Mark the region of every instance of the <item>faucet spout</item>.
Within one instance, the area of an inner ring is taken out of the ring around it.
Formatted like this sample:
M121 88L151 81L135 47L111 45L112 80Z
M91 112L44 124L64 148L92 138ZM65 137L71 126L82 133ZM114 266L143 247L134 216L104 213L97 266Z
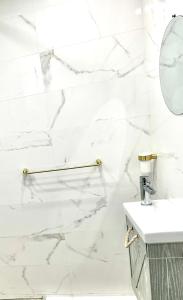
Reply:
M140 184L141 200L141 204L144 205L151 205L152 203L150 196L151 195L155 194L156 191L155 190L151 185L151 180L150 176L140 176Z

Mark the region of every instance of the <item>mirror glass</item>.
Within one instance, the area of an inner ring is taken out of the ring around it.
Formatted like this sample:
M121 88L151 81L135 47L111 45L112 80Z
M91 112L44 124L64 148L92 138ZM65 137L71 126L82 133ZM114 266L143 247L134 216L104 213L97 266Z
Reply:
M162 93L166 104L170 111L178 115L183 113L183 16L177 16L172 18L165 31L162 42L161 47L159 63L159 67L160 81Z

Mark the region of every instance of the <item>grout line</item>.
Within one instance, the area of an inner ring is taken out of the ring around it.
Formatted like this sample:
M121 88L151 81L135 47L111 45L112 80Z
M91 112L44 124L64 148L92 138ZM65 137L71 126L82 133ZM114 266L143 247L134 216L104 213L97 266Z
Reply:
M131 32L140 31L141 31L145 29L144 27L140 27L135 29L113 33L109 35L106 35L92 39L85 41L80 42L71 44L67 44L59 47L55 47L54 45L49 47L42 47L44 48L39 50L39 41L38 44L38 49L29 54L18 56L13 57L8 59L9 58L0 60L0 64L3 63L10 62L13 60L17 60L22 59L24 58L33 56L38 55L43 52L47 51L51 49L55 49L56 52L59 49L68 48L76 46L78 46L90 43L96 41L105 40L103 39L114 38L112 37L116 35L127 34Z

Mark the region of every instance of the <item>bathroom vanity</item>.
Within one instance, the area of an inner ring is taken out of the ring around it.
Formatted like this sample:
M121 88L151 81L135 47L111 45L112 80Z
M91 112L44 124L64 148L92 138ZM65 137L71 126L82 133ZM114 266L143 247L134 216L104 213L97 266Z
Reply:
M155 200L151 206L142 206L140 202L126 203L123 204L126 217L127 232L126 241L126 246L129 250L132 286L138 300L183 300L183 199L172 199L170 200Z

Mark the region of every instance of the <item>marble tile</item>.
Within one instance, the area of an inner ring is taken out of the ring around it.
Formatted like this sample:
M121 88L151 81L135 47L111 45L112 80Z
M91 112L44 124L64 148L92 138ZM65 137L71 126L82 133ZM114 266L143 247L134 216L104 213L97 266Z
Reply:
M34 8L33 1L31 0L2 0L0 3L0 17L9 16L15 16L21 14L27 13L34 12Z
M141 150L151 149L149 107L149 76L144 67L145 50L144 45L144 33L140 1L111 1L57 0L7 1L0 0L0 43L3 45L0 50L0 199L0 298L18 298L51 294L76 295L126 295L130 294L129 268L128 255L122 244L124 235L122 201L139 200L139 172L137 156ZM54 167L69 166L95 162L96 158L100 158L104 162L103 167L22 177L22 169L26 167L32 170L49 169Z
M11 136L5 137L2 139L1 146L0 157L1 170L0 175L0 179L2 184L0 186L1 200L1 204L12 205L10 204L24 203L28 203L34 200L39 203L43 197L36 196L34 189L31 184L29 190L29 196L25 202L25 196L27 193L25 189L26 185L22 172L23 168L38 169L42 169L46 167L53 167L53 153L51 149L50 140L49 136L44 132L40 133L26 132L23 133L17 133L16 137L14 132ZM8 189L6 188L8 185Z
M51 6L62 5L65 0L42 0L36 1L38 0L32 0L33 2L33 6L35 11L38 12L42 11L45 8L49 8Z
M94 39L99 37L98 29L93 19L88 10L86 1L82 0L75 1L73 0L60 1L59 5L46 7L36 11L36 20L35 22L38 40L39 45L39 49L42 49L56 47L77 43Z
M0 84L1 88L0 101L30 95L41 92L43 89L41 73L41 68L39 59L38 55L32 55L34 56L29 56L13 60L0 62L0 67L1 71L0 76Z
M37 203L44 202L57 201L63 204L68 203L65 209L65 219L69 220L67 215L72 208L77 213L75 221L81 219L92 212L94 213L96 208L101 209L106 206L109 200L109 196L120 177L125 172L124 178L122 180L123 193L130 195L128 191L132 191L135 196L138 192L138 176L137 159L138 151L144 147L142 142L146 141L146 148L149 149L149 117L119 120L118 115L120 112L120 106L116 101L116 110L113 101L105 109L101 110L101 115L97 116L96 120L100 119L100 122L94 121L90 127L85 127L85 122L78 132L75 139L73 139L73 131L70 131L70 138L66 129L60 132L49 133L45 131L39 132L13 132L7 136L1 136L1 152L0 161L2 165L0 175L2 184L0 190L2 195L8 195L8 201L2 196L0 204L26 203L33 202ZM79 165L82 163L93 163L97 157L101 158L104 163L103 169L93 168L89 169L68 171L63 173L41 174L29 176L23 179L21 170L25 167L35 170L64 166ZM11 188L6 193L6 188L7 184L11 184ZM9 161L8 165L3 164L4 161ZM115 156L113 146L116 145ZM131 161L131 153L133 153L134 157ZM136 180L131 174L136 174ZM109 153L105 151L107 145ZM119 142L121 135L123 139ZM130 138L133 137L133 144Z
M72 128L78 130L83 126L87 127L96 120L98 122L108 120L106 121L114 120L119 121L126 120L128 124L128 117L133 118L146 115L149 105L147 98L147 90L145 86L140 84L141 81L145 80L144 75L135 74L122 79L104 81L104 82L88 84L66 89L60 92L60 98L54 97L55 112L50 118L50 128L54 131L58 131L63 128ZM133 89L129 88L133 85ZM50 108L48 114L50 113Z
M68 250L68 259L72 265L83 264L83 262L89 262L93 261L96 262L111 263L111 264L121 260L121 259L128 260L127 253L126 249L124 247L122 237L122 231L120 227L116 231L110 228L114 228L112 225L113 223L111 215L109 212L109 208L101 220L100 229L95 231L90 229L88 230L82 226L84 230L83 231L77 230L71 232L66 235L66 239L65 243ZM111 227L107 227L105 222L108 216L111 222ZM53 261L57 259L59 253L54 255ZM81 244L81 240L83 241Z
M1 299L8 297L12 295L16 298L19 297L29 297L30 295L35 296L53 294L57 293L59 291L60 294L71 294L69 279L69 269L67 266L60 268L60 266L17 266L13 267L9 266L1 266L0 271L1 284L0 282Z
M182 197L182 171L183 167L182 154L183 148L182 150L182 145L180 137L182 133L182 125L181 118L177 118L172 115L168 118L167 118L162 121L159 114L152 117L152 123L155 127L152 136L153 146L154 150L158 144L158 150L160 154L159 156L160 158L157 162L157 169L156 167L157 173L156 178L159 194L159 196L170 197ZM163 171L166 170L166 173ZM174 176L171 175L174 174Z
M48 129L47 103L52 100L50 99L54 95L46 94L38 94L36 95L29 96L18 98L13 99L6 101L0 101L0 133L1 145L2 146L3 142L2 143L3 136L5 132L9 133L10 135L14 133L16 137L16 132L19 133L23 132L43 131ZM5 143L8 144L8 137ZM16 141L12 139L12 144ZM1 147L1 152L3 149ZM15 147L16 149L16 144Z
M93 261L74 266L73 267L71 281L72 288L72 292L76 295L83 295L90 294L105 295L109 294L118 295L122 293L129 293L126 288L128 285L129 272L127 272L124 277L123 269L126 263L122 260L112 264L108 263L96 262ZM85 274L89 274L86 278ZM95 272L97 268L97 273Z
M68 249L65 244L65 239L64 235L58 232L59 233L41 234L30 236L0 238L1 249L0 254L0 268L5 265L12 266L12 268L16 266L32 266L59 265L61 269L64 265L68 266L70 265ZM62 260L64 256L64 261Z
M122 34L77 45L73 45L69 47L55 48L51 48L40 53L40 58L45 90L53 90L58 88L66 88L72 86L94 82L102 81L115 78L123 78L128 77L129 74L144 74L143 68L144 60L144 50L143 43L139 42L144 39L144 30L137 30L129 33Z
M1 152L17 151L18 150L33 148L50 147L51 147L52 143L51 144L51 139L48 132L42 131L23 131L19 132L15 131L14 132L10 131L5 136L5 134L1 136L0 149Z
M39 134L39 132L48 131L52 129L57 120L57 116L60 112L62 107L63 98L62 91L58 90L53 92L36 94L28 96L20 97L15 98L4 101L0 101L0 135L1 141L6 130L7 135L16 134L25 132L29 133L33 132Z
M39 232L46 232L50 230L54 229L58 230L63 228L62 223L63 218L62 205L58 205L57 203L43 204L32 204L30 203L25 206L21 205L8 206L8 205L1 206L1 212L2 216L1 220L1 227L0 236L3 237L7 236L8 237L23 236L27 235L28 236L39 234ZM8 221L11 220L11 222ZM34 218L34 223L33 221Z
M1 247L0 252L0 268L5 265L12 266L17 266L24 265L22 266L53 265L58 265L62 268L63 263L71 267L74 266L80 266L80 264L86 264L92 262L102 262L111 264L123 261L122 265L128 263L126 250L124 251L122 240L122 232L116 232L109 229L100 231L79 231L62 233L62 230L56 227L52 229L47 228L31 234L26 234L19 236L14 236L0 237L0 243ZM23 221L19 214L16 215L19 216L19 222L23 224ZM27 223L24 222L24 226L28 227ZM14 210L19 210L15 206ZM36 217L34 222L37 222ZM28 218L27 212L26 217Z
M105 0L100 1L94 0L88 0L89 8L91 12L95 19L102 36L105 35L109 35L120 32L125 32L134 29L143 27L143 24L141 16L141 1L137 0L131 2L116 0L115 1L109 0L105 1Z
M37 44L36 28L34 24L34 14L26 13L25 16L23 12L16 15L9 17L0 17L0 45L1 43L0 52L0 61L7 60L36 53L38 51ZM0 8L1 10L1 3ZM17 0L14 1L17 2Z

